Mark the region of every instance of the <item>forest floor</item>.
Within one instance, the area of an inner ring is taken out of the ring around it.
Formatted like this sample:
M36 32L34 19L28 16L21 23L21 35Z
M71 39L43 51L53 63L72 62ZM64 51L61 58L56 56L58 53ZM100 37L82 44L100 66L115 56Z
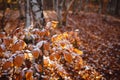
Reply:
M84 52L83 53L82 57L84 62L88 65L95 69L98 72L105 77L106 80L120 80L120 44L120 20L111 16L107 16L106 18L106 20L104 15L102 15L94 13L89 13L81 12L78 14L74 14L76 15L70 14L68 16L68 21L67 23L68 25L62 28L57 28L56 30L61 33L66 32L73 31L77 32L80 39L80 45L74 46L77 48ZM14 29L15 28L16 28L19 22L18 17L19 16L17 12L11 14L11 19L10 17L11 24L10 21L4 29L8 33ZM45 14L46 19L51 20L56 20L56 16L54 12L46 12ZM24 25L24 23L20 23L22 24L19 24L19 28L22 25Z
M106 79L107 80L119 80L120 78L120 43L120 21L119 19L108 15L106 18L105 15L102 15L94 13L90 13L80 12L80 13L75 15L73 14L69 14L68 19L68 25L61 29L62 32L71 31L77 31L79 35L81 44L78 46L77 47L81 50L83 51L83 59L87 64L91 66L96 70L102 74ZM50 18L52 20L56 20L55 17L55 13L52 13L48 11L47 14L47 18Z

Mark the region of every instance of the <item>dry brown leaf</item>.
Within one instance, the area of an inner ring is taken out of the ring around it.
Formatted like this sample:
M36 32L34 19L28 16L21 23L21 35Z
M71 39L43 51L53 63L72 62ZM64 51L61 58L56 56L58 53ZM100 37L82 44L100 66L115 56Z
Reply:
M16 75L16 80L22 80L22 74L20 73Z
M64 58L67 62L71 63L73 58L71 54L67 52L64 52L66 53L62 53L64 54Z
M22 40L20 40L18 44L20 44L20 50L22 50L28 45Z
M38 49L33 49L32 54L35 59L37 59L39 56L41 52L40 49L36 48Z
M45 30L41 31L37 34L39 34L39 36L43 36L47 33L44 31Z
M81 57L77 56L76 57L75 69L79 70L82 66L83 64L83 59Z
M50 34L51 33L47 30L46 29L45 36L49 36Z
M14 66L20 67L23 63L24 59L24 56L16 56L14 59L13 64L14 62Z
M3 65L2 69L5 70L6 70L12 66L12 62L8 61L6 61Z
M13 43L13 42L12 38L5 38L4 40L3 38L3 43L7 46L11 46L9 45Z
M49 50L50 46L51 45L47 42L44 42L43 48L45 49L43 50Z
M35 64L35 67L38 72L42 72L42 65L40 64Z
M30 70L28 70L25 75L26 76L26 80L33 80L33 76L32 78L33 75L33 72Z
M47 67L49 65L49 61L46 59L44 59L44 67Z
M5 32L0 32L0 38L2 39L6 37L6 36Z
M14 52L18 50L22 50L28 45L22 40L20 40L11 46L11 50Z
M50 56L50 60L60 60L61 57L59 53L52 53Z

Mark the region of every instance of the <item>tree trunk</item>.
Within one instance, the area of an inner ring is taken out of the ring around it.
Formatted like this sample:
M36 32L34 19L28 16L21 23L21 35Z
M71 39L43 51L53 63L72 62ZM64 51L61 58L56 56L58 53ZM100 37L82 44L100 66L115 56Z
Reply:
M120 0L117 0L116 4L117 3L115 10L115 14L117 15L120 15L119 11L120 13Z
M42 28L44 25L45 27L45 21L43 13L42 1L40 0L26 0L26 27L35 26L35 27ZM32 25L31 26L32 23L36 23ZM32 20L33 20L33 21L32 22Z
M43 28L41 27L45 26L45 21L43 13L42 1L40 0L31 0L31 7L33 14L34 18L36 22L35 21L36 26L38 26L39 28Z
M25 25L26 28L31 27L31 20L30 7L30 0L26 0L26 11L25 9L26 13L26 27Z
M80 0L80 2L78 8L78 12L80 12L82 10L83 0Z
M52 0L53 2L53 10L57 11L57 7L58 5L57 4L58 0Z

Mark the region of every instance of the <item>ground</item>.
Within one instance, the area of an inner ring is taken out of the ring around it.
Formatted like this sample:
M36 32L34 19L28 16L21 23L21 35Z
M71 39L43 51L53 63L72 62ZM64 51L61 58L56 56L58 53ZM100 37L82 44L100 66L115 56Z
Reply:
M83 59L86 63L94 68L99 72L105 76L107 80L118 80L120 79L119 74L120 76L120 20L117 18L107 15L107 16L94 13L90 13L80 12L80 13L75 15L71 14L69 14L68 19L68 26L66 26L63 28L62 29L63 32L68 31L75 31L77 30L79 34L81 44L77 46L80 50L82 50L84 54L82 55ZM49 18L54 20L56 16L52 17L49 15L56 15L53 13L48 12L48 14Z
M108 15L106 17L105 15L88 12L89 13L81 12L78 14L74 14L74 16L71 12L68 16L67 26L62 27L58 27L55 32L55 33L59 34L65 32L71 32L69 31L77 32L80 39L80 44L74 45L74 47L80 49L82 52L83 50L83 56L82 54L83 61L87 67L88 66L89 66L98 72L99 72L99 74L103 75L104 78L106 78L106 80L119 80L120 78L120 41L120 21L119 19ZM12 14L14 16L11 16L9 24L8 23L5 27L5 31L8 33L11 32L17 27L22 27L24 23L19 23L17 12L13 13ZM46 21L49 21L56 20L56 16L54 12L45 12ZM19 24L19 26L16 25ZM15 17L16 15L16 19Z

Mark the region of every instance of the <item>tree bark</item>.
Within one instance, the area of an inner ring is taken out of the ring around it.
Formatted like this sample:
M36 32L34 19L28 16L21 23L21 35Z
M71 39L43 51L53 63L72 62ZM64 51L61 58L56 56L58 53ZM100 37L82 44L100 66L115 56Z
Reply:
M36 22L35 22L38 27L41 28L44 26L45 26L45 21L43 13L42 1L40 0L31 0L31 7L33 14L34 18Z
M25 25L26 28L31 27L31 20L30 7L30 0L26 0L26 11L25 9L26 13L26 27Z

